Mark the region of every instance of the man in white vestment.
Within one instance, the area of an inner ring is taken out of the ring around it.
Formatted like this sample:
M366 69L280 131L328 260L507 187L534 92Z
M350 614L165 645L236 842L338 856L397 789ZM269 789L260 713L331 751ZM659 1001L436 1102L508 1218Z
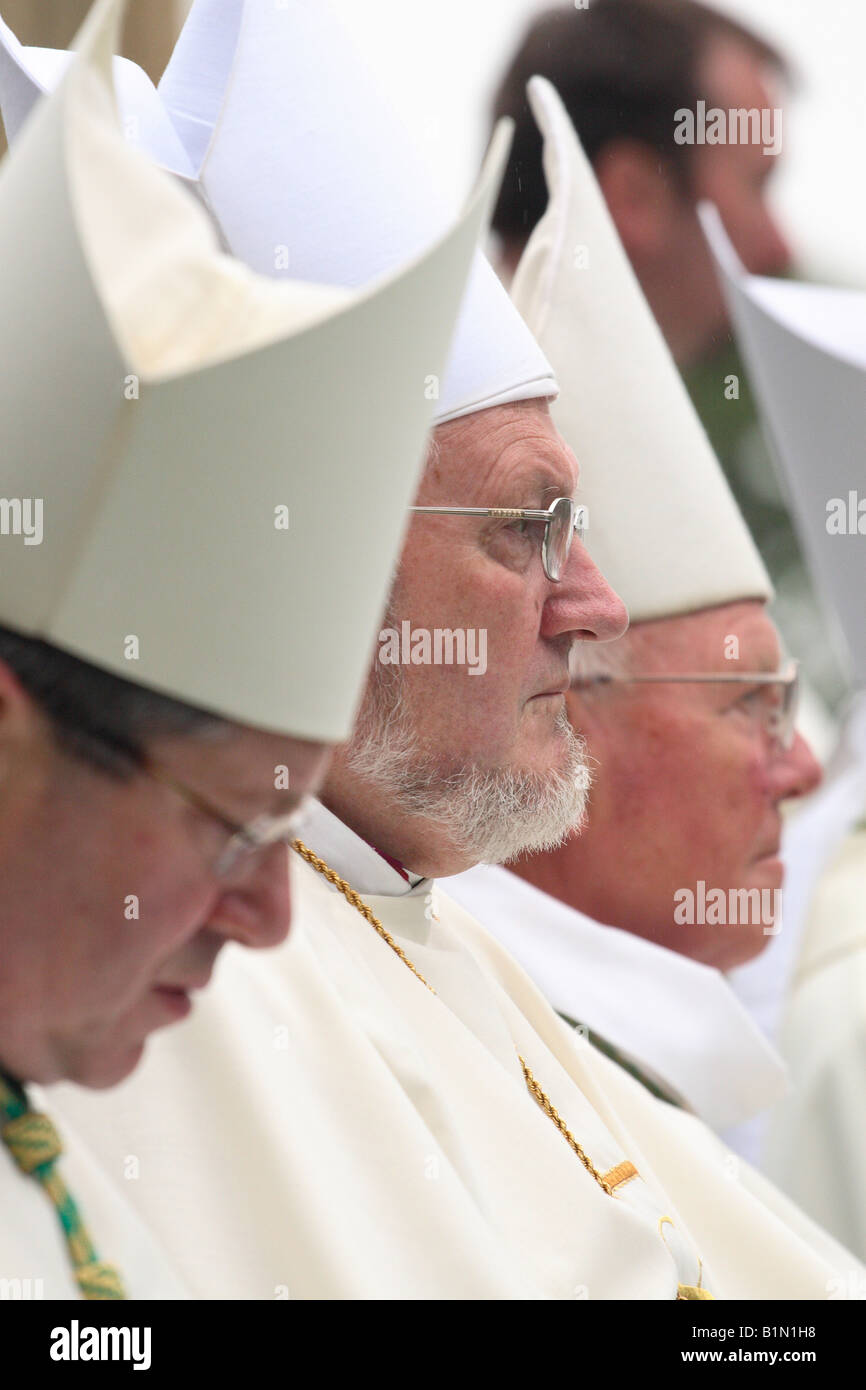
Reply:
M766 1171L812 1215L861 1257L866 1259L866 1182L863 1171L866 1148L866 854L866 823L848 835L826 868L812 902L781 1025L780 1046L793 1078L791 1093L775 1111L769 1128L765 1158ZM866 1296L866 1281L858 1281L859 1296Z
M563 388L554 419L581 462L580 496L591 518L586 544L629 607L631 630L614 645L575 649L567 703L570 721L584 736L595 769L588 819L580 835L505 868L484 865L443 885L514 954L557 1010L659 1094L693 1110L719 1131L739 1124L777 1099L786 1085L781 1064L721 973L762 951L779 927L781 801L809 792L821 775L805 741L794 732L796 674L780 661L778 638L764 608L772 593L768 578L625 255L594 180L572 160L537 85L533 99L545 133L544 159L552 200L514 275L512 296L547 353ZM584 246L587 263L575 274L574 246Z
M107 1186L84 1132L39 1113L32 1086L66 1079L94 1089L114 1085L138 1064L149 1035L188 1016L224 945L273 946L286 938L290 914L288 850L299 808L322 778L330 746L349 731L430 419L421 387L427 370L441 370L497 166L453 230L388 282L356 295L339 286L265 280L220 251L216 231L203 209L124 141L114 104L110 58L124 4L100 0L81 34L81 50L58 89L35 111L0 171L0 415L3 419L0 638L0 1287L9 1298L174 1298L189 1292L174 1258L156 1242L122 1191ZM296 589L331 545L331 587L313 615L291 615L262 598ZM287 455L286 441L302 441L301 466ZM278 524L285 510L293 514L288 537ZM353 398L364 396L363 430Z
M737 1165L697 1118L663 1104L564 1025L507 951L437 886L436 877L556 842L583 819L587 774L585 754L564 717L571 648L621 634L625 613L582 544L575 460L550 421L543 376L527 391L525 329L498 309L490 319L461 325L475 339L440 397L435 446L424 473L356 728L299 830L293 873L298 927L291 944L262 961L230 951L206 1000L184 1027L158 1038L137 1075L99 1103L100 1159L109 1186L122 1184L122 1154L138 1155L142 1173L130 1196L200 1297L617 1299L818 1298L856 1262L746 1165ZM417 171L391 162L391 146L370 139L378 102L328 31L316 42L321 12L299 4L260 14L240 48L231 91L257 94L242 137L233 142L239 177L270 165L271 181L258 178L259 225L275 235L312 188L338 205L343 238L320 239L319 255L344 256L347 277L364 266L364 235L378 246L376 219L363 215L373 187L411 187ZM290 199L273 163L298 155L287 109L301 101L316 158L294 165ZM60 1113L93 1118L94 1098L68 1090L55 1096ZM302 259L316 254L296 212L290 245ZM469 373L487 372L485 390L468 390ZM444 657L444 630L465 640ZM195 66L195 50L181 41L184 64Z
M793 1082L790 1095L773 1111L761 1166L809 1212L862 1256L866 1255L866 903L866 630L862 616L866 579L866 500L863 496L862 442L866 428L866 293L819 285L779 284L746 274L712 210L703 210L705 224L764 421L785 478L809 563L824 603L827 625L846 655L851 691L843 716L841 738L828 767L825 784L790 829L788 855L798 880L791 935L777 964L776 980L754 981L762 985Z

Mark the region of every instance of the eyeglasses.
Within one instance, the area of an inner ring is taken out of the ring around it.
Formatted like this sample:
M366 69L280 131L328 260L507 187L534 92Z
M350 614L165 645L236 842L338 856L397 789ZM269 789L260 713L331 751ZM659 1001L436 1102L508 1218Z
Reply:
M575 688L601 684L672 683L719 683L753 685L761 689L754 694L769 690L771 696L755 702L755 713L764 725L773 744L782 751L790 749L794 740L800 683L798 662L793 660L788 662L782 671L774 673L717 673L626 675L601 674L574 678L571 685Z
M181 783L162 766L147 760L139 765L139 769L153 780L168 787L194 808L221 826L229 838L211 868L216 877L225 878L237 871L239 866L249 864L253 857L281 842L290 846L296 837L298 823L302 814L302 807L283 817L275 817L263 814L244 824L232 820L200 794Z
M549 509L458 507L412 506L410 512L446 515L464 515L510 519L545 524L541 547L542 560L546 577L555 583L559 581L569 555L574 535L583 541L588 525L588 509L569 498L561 497L554 500Z

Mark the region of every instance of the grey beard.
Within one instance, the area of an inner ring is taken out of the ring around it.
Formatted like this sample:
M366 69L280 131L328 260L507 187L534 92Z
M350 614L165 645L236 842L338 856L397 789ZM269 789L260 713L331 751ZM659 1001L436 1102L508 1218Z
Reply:
M584 824L591 774L584 741L573 732L564 709L556 719L556 730L567 742L566 767L543 774L504 767L484 770L471 763L444 769L441 760L424 751L405 694L401 668L376 662L366 689L353 736L346 750L347 769L370 785L400 813L432 821L443 828L457 851L477 863L505 863L525 853L554 849Z

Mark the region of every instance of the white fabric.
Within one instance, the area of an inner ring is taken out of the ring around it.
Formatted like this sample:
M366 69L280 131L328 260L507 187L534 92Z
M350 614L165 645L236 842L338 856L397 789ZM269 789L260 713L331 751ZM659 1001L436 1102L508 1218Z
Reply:
M601 924L500 867L480 866L456 877L441 880L441 888L476 917L517 960L557 1012L595 1032L716 1130L731 1126L766 1108L786 1092L785 1072L781 1062L735 996L721 972L623 930Z
M3 421L0 491L5 498L41 498L46 522L41 545L5 538L0 620L118 674L249 725L332 742L348 734L416 484L433 407L423 392L426 375L442 368L479 233L498 185L508 135L499 130L480 186L462 219L407 267L360 289L266 279L220 253L202 207L121 138L111 92L111 54L123 3L101 0L82 33L82 51L57 90L43 102L4 162L0 185L0 417ZM138 656L129 660L128 635L138 638Z
M137 1179L129 1157L110 1171L100 1168L66 1123L57 1124L64 1147L59 1171L77 1205L99 1258L117 1267L129 1299L180 1299L188 1297L185 1286L125 1196ZM17 1168L5 1146L0 1142L0 1298L81 1299L81 1293L73 1277L69 1256L55 1208L37 1181ZM35 1087L30 1089L31 1104L54 1117Z
M342 821L320 802L314 801L299 815L296 835L304 844L308 833L315 833L317 853L328 862L338 862L344 866L343 871L358 893L393 896L407 894L422 881L421 877L405 870L406 878L371 846L350 830Z
M287 946L270 953L226 952L216 982L184 1026L155 1036L141 1069L117 1091L100 1097L59 1087L51 1104L98 1134L102 1161L112 1170L122 1152L140 1154L142 1177L131 1196L199 1297L673 1299L679 1280L728 1297L824 1298L830 1280L855 1263L757 1175L733 1159L697 1119L661 1103L562 1024L515 962L448 896L427 880L395 897L372 895L365 900L438 992L432 995L361 916L311 868L295 862L293 934ZM642 1173L611 1198L596 1183L527 1092L516 1055L519 1051L600 1170L631 1159ZM315 811L306 836L316 851Z
M702 206L701 214L767 433L773 443L806 556L831 620L838 622L846 640L855 688L866 686L866 625L863 621L863 595L866 588L866 507L862 516L849 512L849 493L854 493L854 506L865 501L863 443L866 432L866 292L799 284L746 274L713 206ZM845 529L841 534L827 511L833 498L842 503Z
M866 830L849 835L821 882L815 898L781 1030L781 1045L793 1079L792 1093L774 1112L767 1139L765 1167L768 1174L820 1223L862 1257L866 1258L866 975Z
M575 452L581 471L579 498L589 507L588 548L604 574L626 603L632 622L666 617L749 598L767 599L772 595L768 576L626 256L592 170L553 86L538 76L529 82L529 99L544 138L544 165L550 197L547 211L534 230L512 283L512 296L553 364L562 392L553 412L559 430Z
M0 112L9 145L14 142L38 99L58 85L72 57L72 51L48 49L22 46L0 15ZM165 167L191 178L194 173L184 147L162 105L155 97L155 90L149 77L138 65L122 57L115 57L113 74L124 125L124 134L129 143L140 146L154 159Z
M260 273L355 288L387 274L425 250L433 234L449 225L447 209L398 114L394 112L324 0L314 5L298 0L269 4L232 0L196 0L157 94L146 75L129 63L117 67L115 77L123 123L136 143L198 188L222 228L232 252ZM432 353L419 389L428 391L436 423L514 400L555 396L557 387L549 365L484 257L477 253L444 374ZM6 26L0 34L0 102L14 136L28 108L59 71L40 51L22 49Z

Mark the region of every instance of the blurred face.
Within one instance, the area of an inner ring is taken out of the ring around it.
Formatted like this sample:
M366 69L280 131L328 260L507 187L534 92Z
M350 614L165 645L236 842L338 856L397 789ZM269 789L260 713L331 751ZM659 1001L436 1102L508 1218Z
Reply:
M696 894L699 879L709 888L775 890L782 886L783 870L779 855L782 801L813 789L821 775L807 744L798 736L789 751L776 751L757 713L760 700L773 697L756 685L620 685L571 691L568 710L597 764L586 830L553 855L527 861L519 870L534 882L603 923L629 930L694 958L727 970L753 956L767 943L766 922L758 911L754 920L734 925L680 924L675 920L676 893L685 888ZM760 603L741 603L681 618L642 624L628 636L630 673L771 672L779 668L779 647L775 630ZM726 643L733 635L739 641L739 660L725 660Z
M644 142L627 139L611 141L596 159L596 172L616 226L646 296L677 363L684 368L710 352L729 331L727 313L710 253L697 216L697 203L707 198L716 204L728 233L748 272L765 275L781 274L790 267L790 252L767 201L769 183L785 143L784 118L769 114L782 107L777 83L752 51L733 39L716 39L709 44L698 74L698 95L708 109L767 111L768 147L777 151L764 154L764 143L697 144L687 147L689 186ZM773 143L773 131L782 140L777 149Z
M569 653L575 640L609 640L625 630L625 610L576 538L560 581L553 582L543 573L540 526L501 518L412 515L387 622L397 627L407 621L413 629L463 629L485 634L486 670L473 676L466 664L401 664L398 674L402 709L413 735L412 765L402 779L403 791L410 779L449 795L468 769L476 775L517 773L540 780L567 769L574 760L574 740L564 715ZM575 459L556 432L545 403L530 401L479 412L438 429L439 456L428 464L418 498L419 505L545 508L558 496L573 497L577 481ZM350 768L352 750L337 755L325 798L354 828L419 872L456 872L465 864L439 858L429 827L415 833L393 801L370 797Z
M122 783L61 754L33 706L4 669L0 682L0 958L0 1066L22 1079L50 1082L63 1078L99 1088L117 1083L138 1063L148 1034L187 1016L192 993L206 985L221 947L229 940L256 947L276 945L289 927L288 850L283 844L259 852L222 880L213 871L229 832L169 788L139 774ZM261 814L287 815L315 787L325 768L326 747L239 728L217 739L163 738L148 747L153 759L233 821L247 822ZM274 791L276 767L288 766L291 791Z
M694 149L693 182L696 201L707 198L716 204L728 234L747 271L764 276L780 275L790 268L790 250L768 203L769 183L780 154L765 154L762 144L736 143L714 146L704 145ZM703 67L701 85L708 103L726 111L739 108L763 110L782 108L778 87L747 48L728 40L715 42L708 51ZM697 267L704 269L705 296L707 329L725 330L727 315L713 267L702 241ZM784 143L784 120L782 116L781 135Z

